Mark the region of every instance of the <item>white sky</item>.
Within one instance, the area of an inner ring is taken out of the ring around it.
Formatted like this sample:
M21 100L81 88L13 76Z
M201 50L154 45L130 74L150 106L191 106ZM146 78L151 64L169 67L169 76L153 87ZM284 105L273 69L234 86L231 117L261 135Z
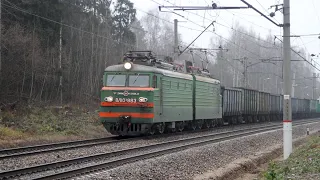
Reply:
M276 26L251 9L243 9L239 10L222 10L200 11L174 11L184 16L189 20L206 27L214 20L230 28L227 28L215 23L215 32L220 35L227 38L232 30L230 29L236 21L248 29L252 28L257 33L264 37L268 34L277 35L282 34L282 29ZM320 34L320 10L316 11L316 9L320 9L320 0L291 0L291 35L312 34ZM131 0L137 9L137 13L138 19L147 14L140 10L146 11L153 9L158 10L159 4L169 6L173 4L178 5L191 6L207 6L213 2L211 0ZM291 46L298 46L305 49L308 54L312 53L316 54L320 54L320 40L317 35L299 38L291 37ZM247 2L251 4L260 11L265 14L270 13L273 9L268 10L271 5L283 3L283 0L247 0ZM191 30L179 26L178 30L181 35L182 33L182 40L188 44L196 37L198 36L200 32ZM218 37L211 32L205 32L195 43L196 46L205 48L209 46L211 36L212 37ZM179 25L195 29L202 30L204 29L170 12L171 16L170 22L176 19L186 22L180 22ZM220 6L246 6L239 0L214 0ZM273 19L277 22L282 24L283 14L278 11ZM320 58L315 60L320 64ZM212 26L208 30L213 31ZM167 2L170 1L172 4ZM205 15L206 19L203 18Z

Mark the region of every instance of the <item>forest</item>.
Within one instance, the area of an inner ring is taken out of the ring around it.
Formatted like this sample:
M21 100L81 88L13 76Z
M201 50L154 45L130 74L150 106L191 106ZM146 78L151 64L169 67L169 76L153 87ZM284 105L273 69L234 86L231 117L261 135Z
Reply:
M109 65L120 63L122 55L129 50L151 50L160 56L173 56L174 38L173 22L167 21L171 15L161 14L156 10L145 11L143 18L137 19L137 10L131 0L70 0L66 1L54 0L4 0L2 4L1 21L1 39L2 47L1 51L0 82L0 103L5 104L16 101L22 101L28 103L64 104L71 103L78 104L92 102L99 103L99 93L102 86L102 75L105 68ZM220 50L206 53L202 52L193 52L187 51L179 60L193 60L199 65L209 62L208 67L213 77L219 79L223 86L234 87L246 87L276 94L282 93L282 43L272 35L261 37L255 29L243 27L238 22L230 32L228 37L223 37L213 34L210 48L224 47ZM301 98L312 98L313 89L318 87L313 82L313 76L314 68L302 59L307 56L303 48L293 47L297 53L292 52L292 59L299 60L292 62L294 96ZM189 42L184 42L180 33L179 38L180 46L185 47ZM313 96L318 98L319 94Z

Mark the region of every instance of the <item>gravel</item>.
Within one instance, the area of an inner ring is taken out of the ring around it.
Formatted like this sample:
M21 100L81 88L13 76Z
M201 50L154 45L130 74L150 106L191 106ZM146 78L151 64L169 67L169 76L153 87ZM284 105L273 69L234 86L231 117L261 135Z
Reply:
M189 149L175 153L170 154L159 157L125 165L111 170L96 173L76 178L80 179L130 179L134 180L139 179L164 179L168 180L173 179L192 179L196 176L226 165L237 159L246 158L254 154L258 154L259 152L271 150L273 146L282 143L282 129L273 131L227 141ZM293 127L293 138L295 139L306 135L306 128L310 128L310 132L320 130L320 122L306 125L302 125L297 127Z
M114 143L115 144L99 145L90 147L80 148L68 150L54 152L44 153L41 154L22 157L11 158L9 159L0 160L0 172L5 171L22 168L30 166L35 166L41 164L53 162L66 160L74 158L87 156L96 154L101 153L105 153L120 150L147 145L179 139L197 136L200 135L216 133L234 130L253 127L258 127L262 126L260 123L255 125L245 125L238 127L224 127L210 131L194 133L184 134L167 137L152 139L143 139L131 141L122 142ZM275 123L265 123L264 125L269 125Z
M112 161L130 157L136 155L140 155L142 154L155 152L163 149L167 149L169 147L167 146L163 147L156 147L148 148L148 150L143 150L127 153L129 154L121 154L120 156L116 155L115 154L110 157L97 160L93 161L70 166L53 170L43 172L35 173L31 174L33 175L22 176L21 178L36 178L53 174L70 170L77 168L83 168L89 166L98 164L103 163L110 162ZM178 146L190 144L194 142L197 142L197 140L192 140L194 141L186 142L179 142L170 145L170 148L176 147ZM218 135L214 137L216 138L222 136L226 136L224 135ZM215 134L217 133L212 133Z

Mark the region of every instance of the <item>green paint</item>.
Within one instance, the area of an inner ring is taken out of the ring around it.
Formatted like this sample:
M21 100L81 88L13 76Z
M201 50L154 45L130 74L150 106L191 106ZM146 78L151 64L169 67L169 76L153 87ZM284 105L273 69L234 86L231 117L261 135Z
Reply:
M130 95L125 98L132 98L147 97L149 101L154 103L154 108L148 108L142 109L138 107L101 107L100 112L154 112L154 119L146 119L132 118L132 123L151 123L162 122L187 121L197 119L205 119L222 118L220 88L220 84L215 84L208 78L200 77L193 75L183 74L172 76L169 71L154 69L146 66L144 70L141 74L150 74L150 87L154 87L156 88L153 92L141 91L127 91L130 93L139 93L139 95ZM101 91L101 100L103 101L105 97L112 96L115 98L121 98L124 96L118 93L120 91ZM117 72L113 71L114 72L106 72L105 75L118 73L125 74L137 74L141 72L125 71L121 71ZM105 123L112 122L117 122L118 118L101 118L101 121ZM153 75L157 75L155 87ZM148 72L147 68L150 68L150 72ZM158 72L163 71L163 74ZM202 79L201 81L196 78ZM201 82L206 81L208 82Z
M320 103L317 103L317 113L320 113Z
M158 95L159 99L154 98L155 108L155 122L170 122L175 121L192 120L192 111L193 113L192 104L192 81L190 80L164 76L161 76L159 83L160 90L158 91ZM156 96L156 91L155 94Z

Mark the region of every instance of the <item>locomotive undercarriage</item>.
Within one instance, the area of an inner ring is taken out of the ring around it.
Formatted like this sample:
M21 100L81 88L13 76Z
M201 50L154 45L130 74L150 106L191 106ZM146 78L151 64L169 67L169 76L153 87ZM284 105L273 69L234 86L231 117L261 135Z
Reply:
M170 122L164 123L142 124L120 123L105 123L104 125L107 130L112 134L114 135L127 136L148 135L163 134L179 132L186 131L196 131L202 129L207 129L214 128L220 126L232 124L233 125L244 123L246 123L243 119L242 117L234 117L229 120L229 118L227 119L230 122L226 123L226 120L220 119L199 120L183 121Z
M144 124L119 123L104 123L105 128L112 134L115 135L126 136L147 135L163 134L170 133L181 132L187 130L193 130L193 131L201 129L205 129L214 128L214 127L223 125L223 120L221 119L216 119L214 120L203 120L181 121L164 123Z
M172 133L186 131L196 131L202 129L208 129L217 127L225 125L232 125L254 123L258 123L276 121L282 121L282 114L271 114L269 115L254 115L234 116L224 117L224 119L195 120L185 121L180 121L163 123L143 124L133 124L125 122L126 123L105 123L104 126L112 135L128 136L151 135ZM294 119L298 119L307 118L311 116L307 114L299 114L294 117Z

